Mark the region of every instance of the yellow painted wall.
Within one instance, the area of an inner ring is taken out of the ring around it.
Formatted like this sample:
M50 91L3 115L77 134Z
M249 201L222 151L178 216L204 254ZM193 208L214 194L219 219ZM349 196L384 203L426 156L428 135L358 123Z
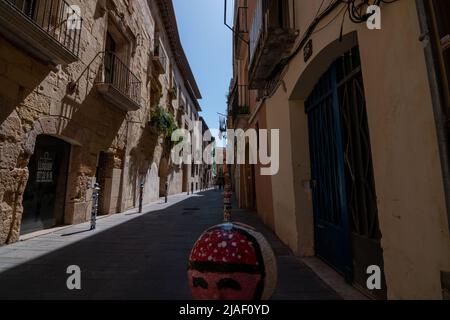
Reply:
M272 184L274 219L275 231L282 241L288 245L296 253L298 253L298 242L297 235L295 206L294 185L291 150L291 145L296 142L291 141L290 129L289 108L288 94L280 88L273 97L266 102L267 122L268 129L280 129L280 149L279 170L278 174L272 176Z
M373 159L380 225L383 237L381 243L384 253L384 265L389 299L421 298L430 299L441 299L440 270L450 271L450 242L436 132L423 47L419 39L420 33L416 9L414 1L399 1L382 7L382 31L369 31L364 24L356 25L346 19L344 34L349 34L354 30L360 47ZM282 83L273 96L266 100L268 128L281 128L280 161L280 173L272 178L272 186L274 201L275 230L280 238L299 254L308 255L312 253L312 207L310 197L303 184L304 180L310 179L309 156L305 115L303 109L303 102L318 79L347 44L337 42L342 18L338 18L327 27L313 35L314 54L307 64L303 61L303 51L292 61ZM316 14L320 1L304 0L296 3L297 26L301 35ZM319 27L323 26L337 14L332 14ZM322 51L331 43L330 50Z

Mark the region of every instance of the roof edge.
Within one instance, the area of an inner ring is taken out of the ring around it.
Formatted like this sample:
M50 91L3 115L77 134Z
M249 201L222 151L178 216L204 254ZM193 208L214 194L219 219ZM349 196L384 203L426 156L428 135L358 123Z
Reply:
M170 47L177 65L184 77L187 84L187 88L195 99L202 99L202 96L187 58L180 39L177 22L172 0L156 0L156 1L163 24L169 38ZM202 110L196 101L194 103L198 105L198 109Z

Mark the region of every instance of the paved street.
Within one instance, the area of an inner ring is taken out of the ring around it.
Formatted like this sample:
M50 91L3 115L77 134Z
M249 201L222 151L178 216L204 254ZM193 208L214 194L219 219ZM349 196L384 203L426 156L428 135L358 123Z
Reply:
M190 196L180 195L170 197L168 205L160 202L144 207L145 214L138 214L133 211L101 218L96 231L87 231L90 224L72 226L11 245L0 247L0 299L190 299L186 273L188 256L193 243L206 228L221 222L222 214L222 194L217 191L208 191ZM265 234L276 253L279 273L278 284L274 299L339 299L338 295L322 281L284 246L273 233L266 229L255 214L237 210L234 214L234 219L252 225ZM82 271L81 290L69 291L66 286L66 270L69 265L79 265Z

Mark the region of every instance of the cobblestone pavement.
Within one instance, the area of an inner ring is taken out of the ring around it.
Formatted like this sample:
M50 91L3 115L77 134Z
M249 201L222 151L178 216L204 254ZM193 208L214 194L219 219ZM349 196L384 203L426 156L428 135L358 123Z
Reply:
M188 196L184 194L170 197L167 205L160 201L143 208L145 213L139 214L134 211L99 218L96 231L88 231L89 223L72 226L10 245L0 247L0 299L191 299L187 281L186 271L188 256L193 244L204 230L222 221L222 195L220 191L211 190ZM244 222L254 227L266 235L276 254L278 266L278 286L272 299L340 299L339 295L329 287L283 244L271 231L266 228L254 213L240 210L235 210L233 220ZM78 265L81 269L81 290L68 290L66 286L67 277L66 270L69 265Z

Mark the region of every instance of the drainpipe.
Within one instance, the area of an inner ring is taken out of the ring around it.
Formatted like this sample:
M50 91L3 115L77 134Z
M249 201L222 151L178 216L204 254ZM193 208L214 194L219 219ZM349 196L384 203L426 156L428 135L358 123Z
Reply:
M442 76L444 71L442 63L439 58L440 42L439 38L435 31L436 30L430 5L433 5L427 0L416 0L416 5L418 13L421 32L420 40L424 47L427 68L433 107L436 125L443 179L446 202L449 232L450 230L450 153L448 120L447 116L448 112L448 99L443 86Z

